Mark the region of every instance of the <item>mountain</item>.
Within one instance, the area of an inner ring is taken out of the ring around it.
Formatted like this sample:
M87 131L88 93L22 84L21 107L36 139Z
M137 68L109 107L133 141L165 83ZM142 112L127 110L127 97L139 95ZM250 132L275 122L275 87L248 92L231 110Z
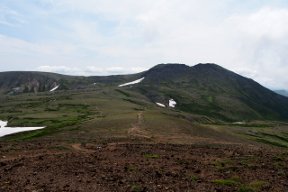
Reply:
M159 102L168 105L169 98L173 98L177 103L177 108L183 111L205 115L227 120L239 120L262 119L288 119L288 99L264 87L252 80L241 76L233 72L223 68L215 64L200 64L190 67L186 65L172 64L168 65L157 65L143 74L145 78L139 85L133 88L145 95L153 102Z
M46 92L52 90L58 86L59 86L59 90L83 89L88 88L92 86L97 82L99 84L111 85L116 84L120 82L128 81L133 78L137 78L138 76L137 74L133 75L120 75L97 77L71 76L45 72L26 72L17 71L13 72L0 72L0 93L7 93L11 94L26 93L35 92L33 93L42 92Z
M2 93L12 93L33 92L41 92L48 91L52 89L56 86L60 84L61 82L65 82L73 78L72 77L58 74L42 72L23 72L17 71L15 72L4 72L0 73L0 89Z
M80 77L82 76L70 76L51 73L37 72L6 72L0 73L0 89L2 93L9 94L20 92L47 92L59 86L58 90L64 90L101 89L109 87L120 92L125 96L140 98L150 103L157 103L163 106L169 106L169 100L173 99L177 103L175 110L202 115L228 121L241 121L257 119L276 120L288 120L288 98L277 94L256 82L251 79L246 78L215 64L198 64L192 67L182 64L161 64L141 73L128 75ZM120 87L118 85L126 85Z
M288 91L286 90L274 90L275 93L276 91L276 93L281 95L284 96L288 97Z

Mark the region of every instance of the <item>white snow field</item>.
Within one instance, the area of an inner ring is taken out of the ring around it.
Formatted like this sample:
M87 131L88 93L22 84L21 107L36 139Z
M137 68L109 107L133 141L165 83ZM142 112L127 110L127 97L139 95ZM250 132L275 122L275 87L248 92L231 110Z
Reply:
M124 87L125 86L137 84L144 80L145 77L143 77L134 81L123 84L119 85L118 87Z
M175 100L174 99L170 99L169 102L169 107L175 108L176 104L177 104Z
M46 128L44 127L6 127L8 122L6 121L1 121L0 119L0 137L1 137L12 134L21 132L30 131L41 129Z
M58 85L56 86L49 91L52 92L58 89L60 85Z
M166 107L164 104L156 102L156 106L157 105L161 107Z

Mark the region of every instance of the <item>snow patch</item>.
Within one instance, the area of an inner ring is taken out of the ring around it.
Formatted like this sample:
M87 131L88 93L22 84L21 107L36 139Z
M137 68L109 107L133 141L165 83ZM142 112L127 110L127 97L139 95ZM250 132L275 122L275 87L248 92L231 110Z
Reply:
M6 127L8 123L7 121L1 121L0 119L0 128Z
M8 123L7 121L1 121L0 119L0 137L1 137L12 134L21 132L30 131L41 129L46 128L44 127L6 127Z
M170 99L169 102L169 107L175 108L176 104L177 104L175 100L174 99Z
M243 125L247 123L244 122L242 121L240 122L234 122L233 124L239 125Z
M58 89L60 85L58 85L56 86L49 91L52 92Z
M164 104L156 102L156 106L157 105L161 107L166 107Z
M144 80L145 77L143 77L139 79L134 81L123 84L122 84L117 87L122 87L130 85L137 84Z

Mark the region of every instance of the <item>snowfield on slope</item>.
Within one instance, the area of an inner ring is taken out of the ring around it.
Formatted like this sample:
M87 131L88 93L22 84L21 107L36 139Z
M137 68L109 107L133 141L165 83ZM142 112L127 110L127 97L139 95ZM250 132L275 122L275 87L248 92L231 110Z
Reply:
M0 128L6 127L8 123L7 121L1 121L0 119Z
M156 106L157 105L161 107L166 107L164 104L156 102Z
M28 131L31 131L46 128L44 127L6 127L8 122L6 121L1 121L0 119L0 137L1 137L12 134L17 133Z
M60 85L58 85L56 86L49 91L52 92L58 89Z
M176 104L177 104L175 100L174 99L170 99L169 102L169 107L175 108Z
M134 81L123 84L119 85L118 87L124 87L125 86L137 84L144 80L145 77L143 77Z

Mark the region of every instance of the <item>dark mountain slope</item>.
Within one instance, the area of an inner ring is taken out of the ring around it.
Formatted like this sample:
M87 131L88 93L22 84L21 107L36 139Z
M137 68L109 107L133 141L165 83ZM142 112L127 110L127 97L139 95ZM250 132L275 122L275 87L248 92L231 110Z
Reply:
M55 87L59 85L59 89L73 89L88 85L92 81L88 78L79 76L70 76L53 73L41 72L17 72L0 72L0 92L5 93L14 93L41 92L48 91Z
M276 91L276 93L286 97L288 97L288 91L286 90L274 90L275 93Z
M105 86L113 85L117 85L120 83L130 81L133 79L138 78L142 74L125 75L103 76L93 76L89 77L79 76L71 76L58 74L54 73L40 72L17 72L0 72L0 93L12 93L43 92L48 91L55 87L55 86L59 85L59 90L76 89L84 89L92 86L96 84L105 84Z
M161 102L167 105L170 97L176 100L178 109L189 112L202 114L228 120L270 119L288 119L288 99L271 91L252 80L241 76L233 72L214 64L200 64L190 67L185 65L173 64L165 65L161 64L149 70L142 75L146 77L143 82L133 88L145 95L153 102Z

